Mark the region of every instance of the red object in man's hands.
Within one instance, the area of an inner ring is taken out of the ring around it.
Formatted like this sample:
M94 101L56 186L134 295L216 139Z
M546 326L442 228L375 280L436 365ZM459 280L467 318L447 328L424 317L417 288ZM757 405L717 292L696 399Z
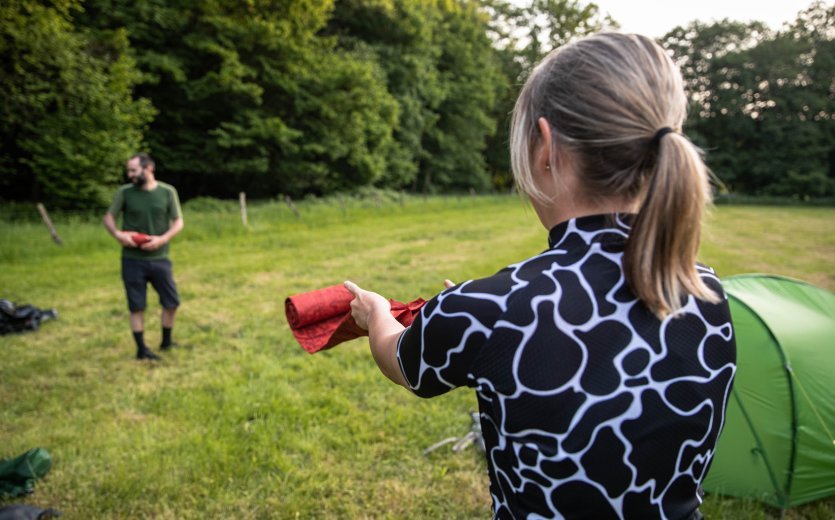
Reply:
M133 241L138 247L150 241L150 236L146 234L137 232L127 232L130 234Z
M342 284L329 287L288 297L285 301L285 313L292 332L304 350L311 354L334 347L340 343L369 334L358 326L351 315L350 303L354 297ZM420 309L426 302L419 298L406 304L389 299L392 316L404 326L409 326Z

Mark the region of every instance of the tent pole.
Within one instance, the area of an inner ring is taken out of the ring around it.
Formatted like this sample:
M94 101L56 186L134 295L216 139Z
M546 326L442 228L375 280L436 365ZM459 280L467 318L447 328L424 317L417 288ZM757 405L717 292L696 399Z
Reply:
M782 508L786 503L786 496L780 488L775 475L761 441L751 420L735 388L734 387L732 394L743 416L756 443L755 451L760 455L765 465L777 498Z

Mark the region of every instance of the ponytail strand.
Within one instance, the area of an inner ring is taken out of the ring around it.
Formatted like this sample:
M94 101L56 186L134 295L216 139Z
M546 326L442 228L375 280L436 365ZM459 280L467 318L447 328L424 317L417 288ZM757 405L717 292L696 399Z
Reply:
M655 166L651 172L640 209L633 223L624 255L624 267L626 279L635 295L659 318L675 313L683 304L687 294L716 304L720 298L702 282L695 268L701 233L701 224L705 206L711 200L708 173L699 151L684 135L673 132L658 139Z

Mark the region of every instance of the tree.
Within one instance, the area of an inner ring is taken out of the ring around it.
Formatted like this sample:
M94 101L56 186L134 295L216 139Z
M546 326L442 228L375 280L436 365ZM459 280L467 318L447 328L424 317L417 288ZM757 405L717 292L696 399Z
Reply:
M765 25L759 22L746 23L734 22L727 19L710 24L694 21L686 27L676 27L662 39L662 45L670 51L682 71L691 102L686 133L698 144L707 150L709 164L727 187L735 191L740 185L738 176L745 176L750 169L748 150L752 144L748 141L754 132L754 121L743 113L744 99L741 73L751 66L745 64L748 50L757 46L769 33Z
M503 86L498 63L487 34L488 18L475 2L438 2L442 15L436 38L440 52L437 68L443 97L436 111L438 118L436 125L423 135L423 148L428 152L421 164L418 187L425 191L438 187L449 189L486 189L491 186L484 157L488 137L495 133L496 122L491 113L497 97Z
M795 24L777 32L767 31L762 23L741 24L726 20L709 25L694 23L685 28L677 28L665 37L664 46L671 50L681 65L694 104L687 132L708 151L708 163L731 191L751 194L808 197L835 195L835 182L831 165L835 139L833 135L831 81L834 72L833 43L835 27L832 7L817 2L799 14Z
M489 17L488 36L492 42L501 73L500 90L490 116L497 124L495 134L488 138L485 156L493 185L500 189L508 189L513 183L508 149L509 143L510 117L521 86L535 65L550 51L573 40L607 28L617 27L617 23L608 15L601 12L595 3L580 4L577 0L533 0L527 6L505 0L481 0L482 7Z
M138 94L149 97L160 112L149 132L150 149L156 156L161 177L176 182L186 196L198 195L233 196L243 189L256 198L278 194L322 193L358 184L369 184L386 172L386 153L396 115L396 105L386 90L376 63L361 53L337 50L335 39L319 36L333 10L331 0L254 0L247 2L198 1L194 0L131 2L124 0L90 0L83 24L105 30L126 27L146 79L137 89Z
M141 145L144 129L154 112L146 99L132 100L131 92L139 76L128 50L128 42L123 30L94 35L74 28L70 20L80 5L73 0L55 1L46 6L34 1L13 0L0 5L0 54L4 57L0 84L0 188L10 198L36 200L67 208L100 207L109 196L106 184L120 178L126 158Z
M385 75L386 89L396 99L398 107L392 142L388 149L388 169L378 181L378 185L401 189L415 186L421 162L428 158L428 153L423 147L423 136L435 126L439 117L437 112L444 95L437 68L440 50L434 41L441 15L433 0L341 0L336 2L333 14L328 23L327 33L338 39L340 49L371 54Z
M399 106L394 142L389 151L389 170L380 182L391 187L401 188L410 186L418 190L486 188L490 185L483 158L486 137L493 133L495 125L490 113L502 80L486 31L488 20L476 2L467 1L412 0L341 0L336 3L334 13L328 25L328 33L337 37L342 48L363 49L374 54L385 75L388 89L396 98Z

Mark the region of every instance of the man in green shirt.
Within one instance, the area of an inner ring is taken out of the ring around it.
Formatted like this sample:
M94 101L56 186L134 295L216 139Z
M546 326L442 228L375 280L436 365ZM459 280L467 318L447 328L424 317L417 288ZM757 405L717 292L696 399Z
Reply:
M164 351L174 346L171 337L176 311L180 303L173 274L171 261L168 257L170 240L183 229L183 219L177 192L173 186L155 179L153 161L148 154L140 153L131 157L127 163L127 176L130 183L119 188L110 207L104 215L103 222L108 231L122 246L122 277L124 282L130 314L130 324L137 347L137 359L160 359L144 344L144 311L146 307L147 282L151 283L159 296L162 307L162 341L160 347ZM122 214L122 230L117 229L116 218Z

